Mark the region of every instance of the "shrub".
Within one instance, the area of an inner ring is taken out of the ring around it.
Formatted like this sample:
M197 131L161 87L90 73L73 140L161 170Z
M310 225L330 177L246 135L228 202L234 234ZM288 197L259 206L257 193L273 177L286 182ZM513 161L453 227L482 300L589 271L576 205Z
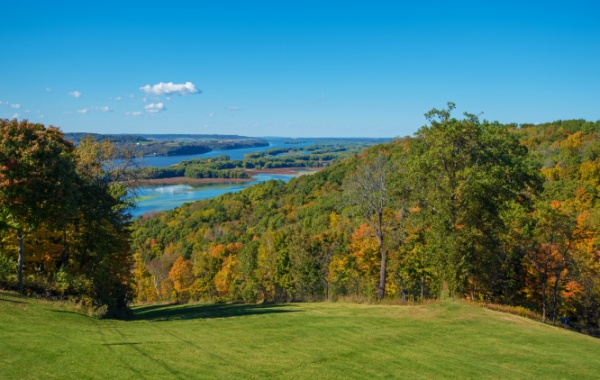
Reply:
M504 305L489 303L485 303L481 306L487 309L511 314L516 315L538 321L542 321L542 317L540 314L521 306L516 306Z

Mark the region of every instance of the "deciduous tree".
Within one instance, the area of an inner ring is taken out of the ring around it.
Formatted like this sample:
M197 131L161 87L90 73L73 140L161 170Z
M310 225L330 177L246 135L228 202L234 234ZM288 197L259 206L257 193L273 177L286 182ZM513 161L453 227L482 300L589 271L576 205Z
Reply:
M527 160L527 149L519 143L517 137L509 132L508 128L497 123L481 122L477 116L465 112L465 119L451 118L451 112L456 106L448 102L448 109L433 109L425 115L430 124L421 128L412 142L407 166L414 198L425 214L428 226L427 245L435 254L435 260L440 282L448 282L451 292L461 292L465 290L468 279L473 276L480 276L477 269L487 267L486 262L493 260L498 228L502 227L500 212L509 201L524 198L524 191L533 191L540 188L535 169Z
M23 291L23 268L26 256L25 249L25 237L43 223L54 224L64 224L66 219L73 211L72 207L73 202L71 189L73 185L74 169L72 157L73 145L64 139L63 135L57 128L51 127L46 128L41 124L30 123L26 120L19 122L15 120L0 120L0 221L15 233L18 241L18 288Z
M393 170L388 156L382 153L371 160L359 165L354 173L350 175L345 184L345 189L348 199L356 208L357 212L370 227L377 241L377 249L380 260L378 295L380 299L385 296L386 277L387 255L386 239L392 228L397 227L399 223L392 208L391 190L389 180ZM401 216L403 213L403 203L400 207Z

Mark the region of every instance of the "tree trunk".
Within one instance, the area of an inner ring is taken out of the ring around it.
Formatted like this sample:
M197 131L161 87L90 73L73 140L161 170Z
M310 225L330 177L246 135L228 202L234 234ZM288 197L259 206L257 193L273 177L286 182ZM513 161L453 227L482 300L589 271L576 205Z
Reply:
M545 283L546 282L542 283L542 322L545 323L546 321L546 314L547 304L546 287Z
M18 261L18 287L19 293L23 293L23 267L25 259L24 240L25 236L22 232L17 232L18 246L18 252L19 256Z
M420 294L421 301L423 301L424 297L424 275L421 276Z
M68 262L68 250L67 235L66 228L63 228L63 251L61 259L61 267L63 267L66 271L66 269Z
M160 294L159 290L158 283L157 279L155 275L153 275L153 285L155 289L157 296L158 299L160 299Z
M552 318L552 323L554 326L556 319L557 299L557 293L560 274L557 276L555 276L555 282L553 288L553 299Z
M380 245L381 259L380 279L378 293L378 298L381 299L385 296L386 276L386 271L387 253Z
M404 305L406 302L406 296L404 283L405 282L401 281L401 300Z

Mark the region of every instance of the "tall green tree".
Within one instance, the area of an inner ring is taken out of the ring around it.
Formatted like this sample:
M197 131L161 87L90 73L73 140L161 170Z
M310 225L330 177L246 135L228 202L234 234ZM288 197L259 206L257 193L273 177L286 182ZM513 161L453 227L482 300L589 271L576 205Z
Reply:
M75 152L77 180L77 192L76 213L71 220L70 231L72 238L72 252L73 256L70 260L70 272L82 278L87 286L80 291L92 298L97 306L107 305L109 314L114 314L126 309L128 303L132 297L131 271L133 263L130 246L130 225L131 215L129 211L133 205L131 196L126 187L117 179L127 179L122 175L123 170L118 168L107 170L107 162L114 161L117 156L123 157L119 152L115 151L111 143L106 141L100 143L89 137L81 141Z
M525 199L527 193L539 189L539 181L536 172L527 159L527 150L507 128L497 123L481 122L477 116L466 113L464 119L451 118L451 112L455 107L454 103L448 103L448 109L433 109L425 115L430 124L420 128L412 142L407 166L417 202L427 216L428 231L427 246L434 254L439 284L447 283L451 292L464 292L469 281L486 283L486 270L493 270L497 231L503 226L500 214L509 201Z

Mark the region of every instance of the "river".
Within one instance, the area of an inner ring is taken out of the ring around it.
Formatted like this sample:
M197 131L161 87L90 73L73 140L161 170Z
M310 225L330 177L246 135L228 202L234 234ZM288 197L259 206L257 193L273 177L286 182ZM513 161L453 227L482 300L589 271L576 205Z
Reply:
M166 211L180 206L184 203L216 197L226 193L239 191L247 187L258 183L265 182L271 179L289 181L295 175L263 174L254 175L254 181L248 182L236 182L212 184L192 185L169 185L147 186L141 187L136 190L137 197L136 208L132 210L132 216L136 218L146 213L154 211ZM271 142L269 146L226 150L219 150L201 154L178 156L160 156L143 158L142 166L164 167L173 165L185 160L197 158L206 158L227 155L233 160L243 160L245 154L264 151L269 149L283 147L295 148L312 144L308 142L299 144L286 144L282 142Z
M271 149L285 147L293 149L310 145L313 142L306 142L295 144L288 144L278 141L269 141L269 146L224 150L216 150L201 154L178 156L152 156L143 158L141 162L141 166L148 167L164 167L174 165L184 160L202 158L207 158L225 155L229 156L231 160L243 160L245 154L265 151Z
M153 211L159 212L169 210L180 206L184 203L189 202L216 197L226 193L236 192L255 184L265 182L269 180L282 180L287 181L296 176L292 175L259 174L253 177L256 180L249 182L238 182L211 184L193 185L174 185L146 186L138 188L136 191L138 199L136 203L136 208L131 211L134 218Z

